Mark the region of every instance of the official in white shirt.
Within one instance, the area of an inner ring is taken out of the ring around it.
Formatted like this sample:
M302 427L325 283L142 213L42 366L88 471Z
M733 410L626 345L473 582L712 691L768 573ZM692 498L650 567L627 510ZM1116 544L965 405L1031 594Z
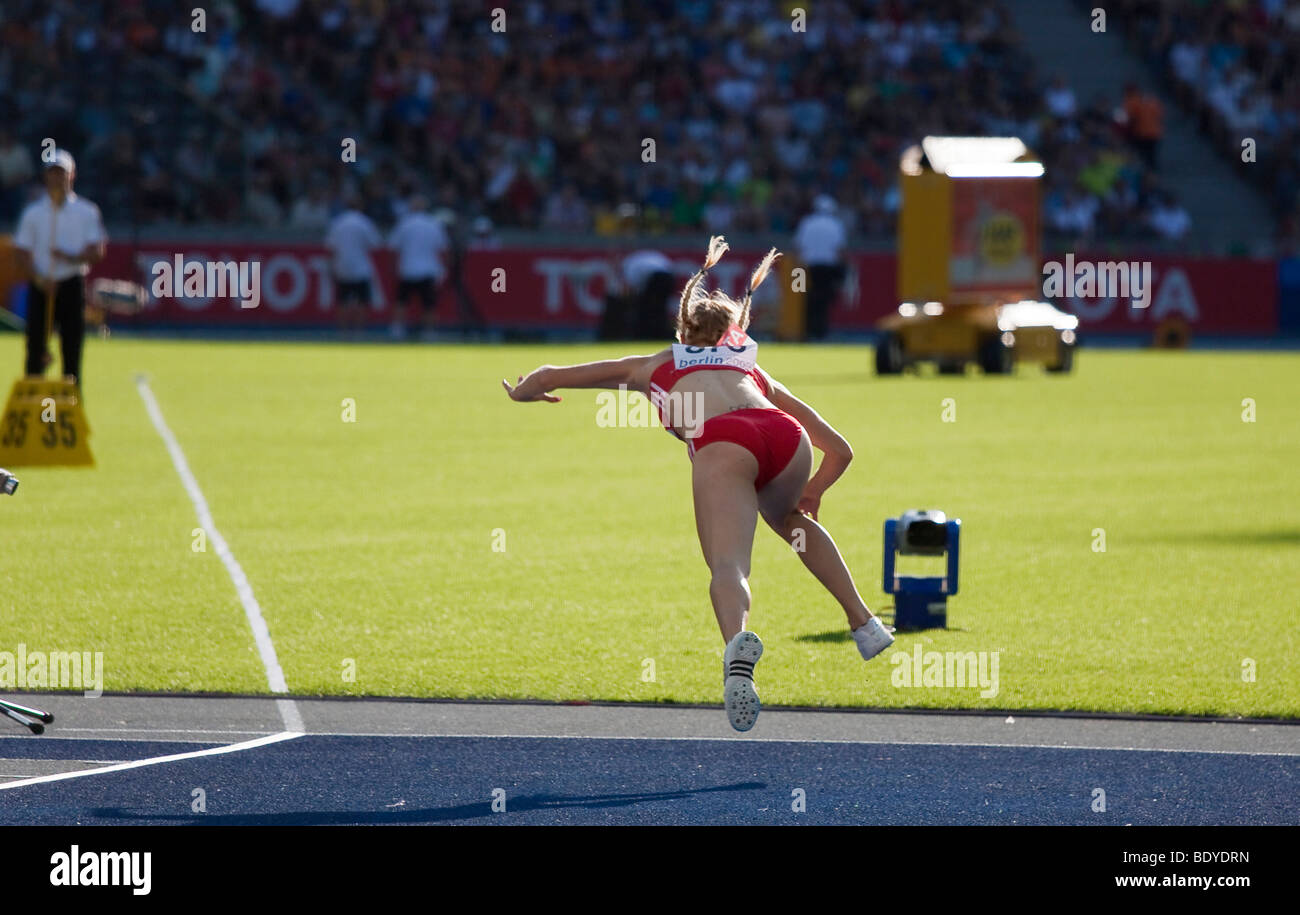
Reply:
M630 339L657 340L672 336L672 319L666 306L675 286L672 261L657 250L638 250L624 259L622 266L625 288L629 297L633 313Z
M350 194L345 203L345 209L331 221L325 240L326 247L330 250L340 331L359 331L364 328L367 309L371 303L372 252L383 245L383 238L375 225L360 209L359 198Z
M846 273L843 261L843 249L847 240L847 233L843 224L836 214L836 203L828 195L819 195L814 202L814 212L804 217L796 228L794 241L803 265L808 271L806 301L806 338L813 340L825 339L829 331L829 314L838 295Z
M431 324L433 311L437 304L441 286L447 274L444 258L450 243L442 221L427 212L427 200L418 194L410 200L407 211L390 234L389 245L397 254L398 290L392 334L399 338L405 336L405 317L411 298L417 297L421 307L421 327L426 330Z
M80 385L81 361L85 330L85 278L92 265L103 259L107 238L98 206L72 191L76 165L70 153L58 149L45 164L43 180L48 194L23 209L14 238L21 269L28 280L25 373L30 377L42 377L51 359L48 350L48 338L54 326L59 328L63 375Z

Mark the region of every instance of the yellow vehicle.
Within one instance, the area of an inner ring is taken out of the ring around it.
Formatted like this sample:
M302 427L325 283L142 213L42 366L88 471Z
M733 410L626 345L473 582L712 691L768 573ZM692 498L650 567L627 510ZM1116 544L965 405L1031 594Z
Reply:
M938 302L901 304L897 313L878 322L881 333L876 346L876 370L878 374L896 374L921 362L935 362L941 373L963 374L968 362L975 361L986 374L1009 374L1017 362L1039 362L1050 372L1069 372L1072 368L1079 320L1048 303L1028 300L999 305L966 305L946 306Z
M904 152L900 160L901 211L899 220L897 293L902 301L899 310L880 321L875 365L879 374L895 374L921 362L935 362L942 373L963 373L968 362L977 361L986 373L1009 373L1017 362L1041 362L1049 371L1064 372L1072 369L1078 319L1034 298L1041 293L1040 183L1045 171L1042 164L1018 137L928 137Z

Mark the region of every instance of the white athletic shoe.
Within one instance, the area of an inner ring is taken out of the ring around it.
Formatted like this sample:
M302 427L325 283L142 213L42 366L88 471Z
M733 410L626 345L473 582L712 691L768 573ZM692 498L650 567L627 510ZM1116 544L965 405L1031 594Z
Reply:
M738 731L747 731L753 727L761 709L761 705L753 679L753 670L763 651L763 646L759 637L751 631L745 630L737 634L728 644L724 652L724 701L730 724Z
M877 617L873 617L866 624L851 632L858 649L864 660L870 660L894 643L895 639Z

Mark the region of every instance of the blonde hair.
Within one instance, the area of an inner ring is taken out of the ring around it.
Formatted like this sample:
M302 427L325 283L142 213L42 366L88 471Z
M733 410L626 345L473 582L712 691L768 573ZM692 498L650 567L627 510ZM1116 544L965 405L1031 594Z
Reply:
M710 241L704 264L687 282L681 294L677 324L677 337L680 342L708 346L715 345L733 324L744 330L749 326L752 294L765 279L779 254L775 248L771 249L754 270L742 301L738 302L720 290L707 291L701 288L701 283L709 270L717 264L729 247L723 236L713 236Z

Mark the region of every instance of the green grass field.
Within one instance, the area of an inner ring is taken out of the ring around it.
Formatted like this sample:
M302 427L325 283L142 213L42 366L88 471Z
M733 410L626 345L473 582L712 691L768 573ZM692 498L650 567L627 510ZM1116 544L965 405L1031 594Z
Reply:
M300 693L721 703L721 642L707 598L707 573L695 539L685 449L658 428L600 428L594 391L567 392L561 405L511 403L498 384L544 362L569 363L627 352L610 346L348 346L91 340L84 373L96 469L19 469L21 490L0 502L0 649L104 651L107 690L266 692L268 684L232 582L213 550L194 552L195 513L133 383L143 371L261 605L292 692ZM1013 378L873 377L868 348L765 345L762 363L846 434L858 456L823 503L822 520L839 542L870 606L890 616L880 585L882 521L910 507L938 507L963 520L962 580L944 631L899 635L897 650L999 652L999 690L894 687L888 655L864 665L850 642L842 614L783 543L763 528L755 544L751 625L767 643L758 681L765 705L1035 708L1300 717L1300 466L1300 354L1084 351L1069 378L1024 368ZM20 338L0 336L0 365L20 366ZM1242 422L1243 397L1256 400L1257 422ZM342 421L344 398L355 399L356 423ZM943 422L944 398L955 400L955 422Z

